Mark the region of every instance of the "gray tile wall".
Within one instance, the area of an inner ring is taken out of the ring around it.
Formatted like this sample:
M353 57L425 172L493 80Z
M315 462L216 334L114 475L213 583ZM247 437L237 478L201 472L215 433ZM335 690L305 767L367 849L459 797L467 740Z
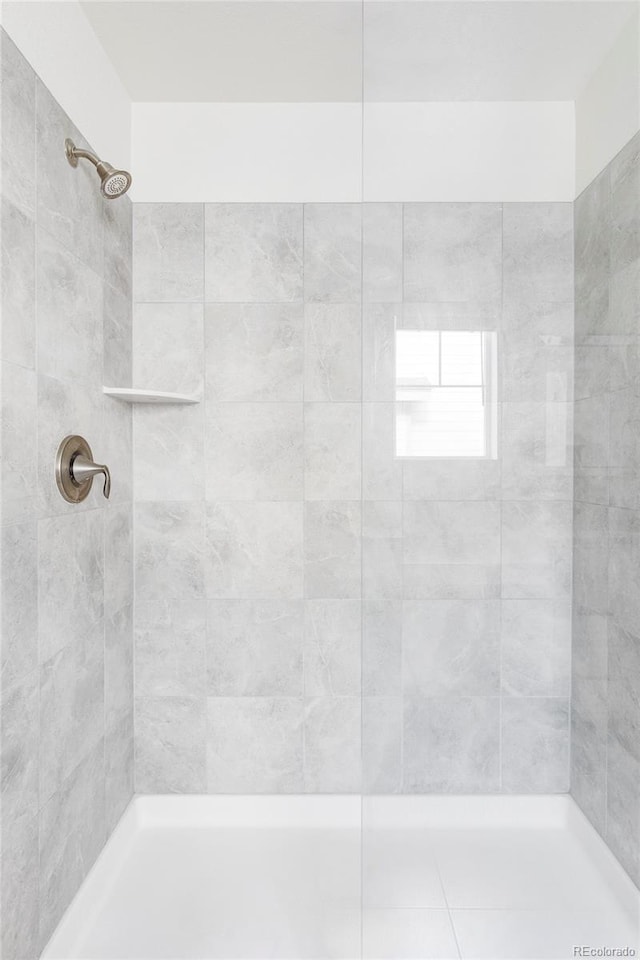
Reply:
M638 133L575 202L576 312L575 367L575 463L572 730L571 792L636 882L640 883L640 590L640 361L638 347L640 308L640 137Z
M543 792L568 790L572 493L573 257L572 204L388 204L143 204L134 206L134 378L136 385L200 394L200 406L136 409L134 418L136 541L136 781L138 791L215 792ZM501 407L499 457L494 461L398 461L394 456L394 326L498 331Z
M3 866L1 884L3 960L35 960L130 799L133 787L132 508L132 426L130 409L102 396L102 381L126 385L131 376L131 206L128 197L108 205L101 197L95 172L85 164L74 171L64 158L64 137L85 142L4 32L1 36L2 82L2 339L2 479L1 736L0 740ZM53 477L57 444L69 433L81 433L113 471L113 494L107 505L96 486L84 504L72 506L61 499Z

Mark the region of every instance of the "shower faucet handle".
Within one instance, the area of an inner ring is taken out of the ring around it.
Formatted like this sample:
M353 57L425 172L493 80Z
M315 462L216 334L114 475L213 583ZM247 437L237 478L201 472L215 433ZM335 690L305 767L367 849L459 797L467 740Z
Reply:
M99 474L104 474L104 479L103 494L105 498L109 498L111 489L111 478L109 468L104 464L98 464L79 454L70 462L70 471L73 480L80 486L88 480Z
M109 469L106 465L94 462L91 448L84 438L77 435L70 435L63 440L59 447L56 459L55 472L58 489L65 500L72 503L79 503L87 497L91 489L94 477L100 473L104 476L103 495L108 499L111 491L111 478Z

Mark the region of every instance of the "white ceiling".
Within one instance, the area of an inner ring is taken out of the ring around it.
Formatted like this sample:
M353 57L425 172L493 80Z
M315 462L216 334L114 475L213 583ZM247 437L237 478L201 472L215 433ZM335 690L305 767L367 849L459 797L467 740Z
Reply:
M244 0L84 0L83 9L134 102L245 102L360 101L363 92L362 19L364 8L364 97L371 101L574 100L623 29L632 29L638 1L584 0L390 0L329 2L325 0Z

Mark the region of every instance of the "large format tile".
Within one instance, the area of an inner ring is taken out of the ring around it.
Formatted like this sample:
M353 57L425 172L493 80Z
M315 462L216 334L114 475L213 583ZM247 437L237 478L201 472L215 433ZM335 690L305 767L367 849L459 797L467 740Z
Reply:
M570 403L509 402L502 404L502 495L505 500L560 500L571 501L573 490L573 459L571 422L572 408Z
M37 447L37 378L35 372L18 365L3 361L0 368L1 386L1 405L2 425L0 435L2 444L1 485L1 518L3 524L32 519L38 513L37 457L33 454Z
M617 155L611 162L610 171L610 187L611 227L610 244L611 270L617 272L640 258L640 137L636 134Z
M3 922L0 934L0 944L4 960L36 960L40 955L43 942L40 936L40 914L38 818L37 814L30 819L26 818L11 822L4 818L2 826L2 845L3 867L0 879L0 894L3 911Z
M196 599L204 597L204 509L202 504L173 502L163 503L139 503L134 511L136 600L157 601L163 599Z
M361 406L353 403L304 403L304 494L306 500L359 500L361 495Z
M202 391L204 361L203 354L203 305L194 303L136 303L133 312L133 386L141 389L167 391L199 395ZM180 413L186 413L182 407Z
M366 909L363 914L363 957L368 960L401 960L412 958L419 960L446 960L459 957L458 949L450 917L448 911L443 909L385 909Z
M306 303L304 309L304 396L306 401L358 401L361 397L362 367L361 348L361 307L354 303Z
M1 202L0 244L2 289L0 294L2 310L2 332L0 340L1 359L34 369L36 360L36 292L35 253L35 223L26 214L3 198Z
M135 710L136 752L136 793L206 793L205 753L206 749L206 700L202 697L173 697L136 698Z
M361 788L361 700L357 697L320 697L306 700L304 725L305 737L304 768L304 788L306 793L358 793Z
M398 697L364 697L362 701L362 790L364 794L394 794L402 792L402 734L403 720L402 699Z
M573 205L569 203L505 203L503 210L503 246L504 272L503 293L505 301L558 301L571 302L574 296L573 285Z
M136 606L135 627L135 664L136 692L138 696L150 698L176 696L174 697L204 696L206 688L205 663L206 635L206 605L204 600L171 600L161 599L150 602L138 602Z
M412 564L489 564L499 562L500 554L500 505L493 502L444 502L413 501L405 503L403 518L405 562Z
M0 40L1 46L0 55L2 63L1 141L1 173L2 195L30 218L35 214L36 157L35 126L36 74L7 33L3 29Z
M506 792L521 794L526 793L566 793L569 788L569 703L567 699L519 698L502 698L501 735L502 789Z
M303 547L303 528L302 503L293 502L219 502L206 505L206 588L209 599L294 599L302 597Z
M496 601L433 600L405 602L403 609L402 643L403 661L403 685L405 693L411 696L437 697L442 696L496 696L499 691L500 657L500 604Z
M403 208L401 203L365 203L362 208L363 278L363 302L383 302L396 301L402 299L402 282Z
M501 254L502 216L501 205L496 203L409 203L405 205L404 230L404 298L409 301L451 302L458 301L500 301L502 280Z
M302 735L302 701L294 698L210 698L208 702L207 774L208 790L212 793L298 793L302 790L303 744Z
M187 302L202 301L204 294L203 234L204 226L204 210L202 204L140 203L134 205L133 216L133 242L134 276L133 295L135 301L174 301Z
M567 600L534 599L530 600L505 600L501 604L501 666L502 690L505 695L529 697L568 697L570 689L571 665L571 603Z
M27 523L7 526L1 529L0 572L3 584L1 610L2 642L0 646L0 676L2 689L8 688L16 681L32 672L38 663L38 570L37 525L34 520Z
M356 696L360 693L361 681L362 612L360 600L306 600L304 607L304 691L306 697L333 696Z
M570 502L505 502L502 506L502 544L503 598L563 598L569 596L571 584L571 553L572 511Z
M303 408L301 403L208 403L205 432L206 458L206 494L208 500L289 501L301 499L303 488Z
M305 539L304 548L305 570L305 598L334 598L339 599L358 598L361 594L361 505L355 501L312 501L305 504Z
M207 645L206 686L209 697L301 697L303 689L303 603L299 600L210 600L207 609Z
M295 401L303 399L303 307L297 304L206 304L205 309L205 328L206 374L208 399L215 401Z
M37 814L39 806L39 744L40 738L39 695L39 673L36 669L3 692L1 708L1 747L0 754L1 776L2 822L4 829L10 829L21 818L32 818Z
M499 755L500 725L499 697L450 697L446 699L425 699L414 697L404 697L404 778L403 785L406 793L475 793L498 792L500 782Z
M204 498L205 483L204 472L204 410L202 405L186 406L158 406L154 405L137 405L134 411L134 435L133 480L136 501L198 501Z
M267 302L302 300L302 241L303 237L302 206L298 204L246 203L215 203L205 205L205 297L207 301L230 302Z
M311 203L304 206L304 301L355 303L361 302L361 206L354 203Z
M132 606L125 606L115 613L105 618L104 633L104 701L105 731L112 733L127 717L131 717L133 708L134 686L133 612Z

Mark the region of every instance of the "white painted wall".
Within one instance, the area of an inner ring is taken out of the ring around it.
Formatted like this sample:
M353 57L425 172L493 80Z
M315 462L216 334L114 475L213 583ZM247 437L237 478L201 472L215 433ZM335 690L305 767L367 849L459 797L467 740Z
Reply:
M131 101L126 91L77 0L63 0L59 2L22 2L18 0L5 0L1 5L2 25L24 55L40 78L100 156L117 166L129 168L131 161Z
M360 201L361 195L361 104L286 103L282 104L138 103L133 107L133 163L135 178L132 198L136 201L152 202L273 201Z
M362 199L361 161L362 112L359 104L188 104L135 104L133 110L135 187L132 195L135 201L316 201L358 201ZM572 103L455 103L447 104L368 104L365 109L364 138L364 200L470 201L519 200L567 201L574 196L574 120Z
M576 101L576 194L581 192L640 128L640 19L637 14L631 23L622 31L613 47L597 69Z
M364 196L366 200L441 201L570 201L574 199L574 103L525 102L455 103L367 104L365 108L364 167Z

